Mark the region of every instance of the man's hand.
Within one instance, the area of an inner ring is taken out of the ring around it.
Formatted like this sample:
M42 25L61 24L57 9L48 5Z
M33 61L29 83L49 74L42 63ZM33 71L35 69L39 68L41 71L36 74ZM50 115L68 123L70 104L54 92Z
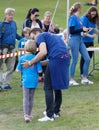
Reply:
M23 64L22 62L23 68L29 68L27 67L31 66L30 61L26 60L25 61Z

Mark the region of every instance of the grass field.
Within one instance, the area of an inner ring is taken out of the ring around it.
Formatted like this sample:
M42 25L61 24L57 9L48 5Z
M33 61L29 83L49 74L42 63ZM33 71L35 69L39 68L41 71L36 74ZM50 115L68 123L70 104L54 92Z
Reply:
M89 78L93 81L94 81L94 85L87 85L85 86L81 85L78 87L71 87L67 90L63 91L63 102L61 110L61 116L53 122L51 122L41 123L37 121L38 119L39 118L43 116L42 112L45 110L45 101L44 97L43 84L39 84L35 94L35 98L33 111L32 113L34 117L33 121L29 123L25 123L23 119L23 115L22 96L22 88L19 87L21 83L20 82L20 74L15 72L14 72L12 80L11 85L14 88L10 91L1 91L0 94L0 130L99 130L99 78L99 73L98 71L94 71L93 76ZM22 24L25 18L27 10L32 7L38 7L40 10L40 19L42 19L43 15L46 10L50 10L52 12L54 11L56 3L57 0L0 0L0 20L2 21L4 17L4 9L8 7L12 7L16 9L15 15L15 19L17 23L18 27L18 33L22 34L21 33L21 30ZM60 1L54 20L55 24L56 23L61 27L65 28L66 26L66 0L60 0ZM75 76L78 82L80 83L79 72L79 63L78 63ZM84 6L84 0L79 0L82 3L83 9L82 15L86 10L90 7ZM96 56L96 61L98 61L99 59L99 54L97 51ZM71 0L71 4L77 1L78 0ZM97 40L96 38L95 43L97 46ZM92 62L91 60L91 64L92 66Z

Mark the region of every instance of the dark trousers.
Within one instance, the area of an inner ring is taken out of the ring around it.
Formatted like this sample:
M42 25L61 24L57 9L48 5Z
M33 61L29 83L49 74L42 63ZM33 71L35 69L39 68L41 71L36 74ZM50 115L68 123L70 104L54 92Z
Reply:
M62 103L62 94L61 90L53 90L51 82L50 72L49 65L48 65L46 69L44 83L45 97L46 104L46 108L47 116L49 117L53 117L54 112L56 114L58 114L60 112L60 108Z
M83 72L83 68L84 62L85 62L83 57L81 55L80 64L80 73L82 76ZM86 47L87 48L93 46L95 44L92 42L87 42L89 43L84 43ZM89 51L88 53L90 58L92 58L94 52L93 51Z

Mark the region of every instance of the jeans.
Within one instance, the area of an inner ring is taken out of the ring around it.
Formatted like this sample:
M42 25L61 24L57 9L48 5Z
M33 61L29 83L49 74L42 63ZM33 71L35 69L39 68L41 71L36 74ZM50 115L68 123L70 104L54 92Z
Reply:
M69 45L71 49L72 62L70 68L70 78L74 78L75 71L76 67L76 65L78 61L79 51L82 57L83 57L85 62L84 61L83 70L83 76L86 77L88 76L88 71L90 62L90 58L87 50L83 42L82 43L82 38L83 37L79 36L75 35L77 36L72 36L69 40L68 46Z
M15 57L10 57L2 60L4 61L1 63L0 64L0 79L1 85L2 83L4 87L5 86L10 85L10 84L12 77L13 72L15 63ZM14 49L11 50L11 52L8 51L8 48L4 48L3 50L3 54L6 54L11 53L12 52L13 53L17 51ZM3 79L3 72L4 64L6 64L7 70L6 69L6 74L4 80Z
M81 55L80 64L80 73L82 76L83 72L83 68L84 62L85 62L83 57ZM87 42L89 43L84 43L86 47L87 48L93 46L95 44L92 42ZM92 51L88 51L88 53L90 57L91 60L92 57L94 52Z
M34 99L34 95L35 89L33 88L24 88L23 86L23 105L24 115L31 115L33 104Z

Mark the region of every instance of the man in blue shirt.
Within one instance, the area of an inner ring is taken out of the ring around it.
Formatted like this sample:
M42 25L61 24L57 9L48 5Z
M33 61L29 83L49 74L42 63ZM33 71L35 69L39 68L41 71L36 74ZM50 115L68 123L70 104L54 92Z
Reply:
M57 35L46 32L42 33L41 29L37 28L35 28L31 30L30 37L37 41L36 42L36 43L40 50L39 52L33 60L25 62L24 65L24 67L28 67L30 66L42 58L46 55L47 55L49 60L46 70L45 75L44 88L45 92L46 108L46 112L44 112L44 117L38 120L39 121L43 122L44 121L53 121L55 117L59 117L60 115L60 109L62 101L62 95L61 90L63 89L67 89L69 85L69 72L70 56L65 44L62 39L58 36ZM53 93L54 91L54 95Z
M14 22L13 20L15 9L11 8L6 8L5 11L5 20L1 23L0 24L0 55L2 54L6 54L11 53L16 51L15 48L16 39L20 40L22 37L17 34L17 28L15 20ZM2 87L4 89L11 89L10 83L12 78L12 74L14 69L15 61L15 57L8 57L10 58L3 59L1 63L0 61L0 87ZM2 75L4 63L5 63L7 67L7 71L5 77L3 82L3 77Z

